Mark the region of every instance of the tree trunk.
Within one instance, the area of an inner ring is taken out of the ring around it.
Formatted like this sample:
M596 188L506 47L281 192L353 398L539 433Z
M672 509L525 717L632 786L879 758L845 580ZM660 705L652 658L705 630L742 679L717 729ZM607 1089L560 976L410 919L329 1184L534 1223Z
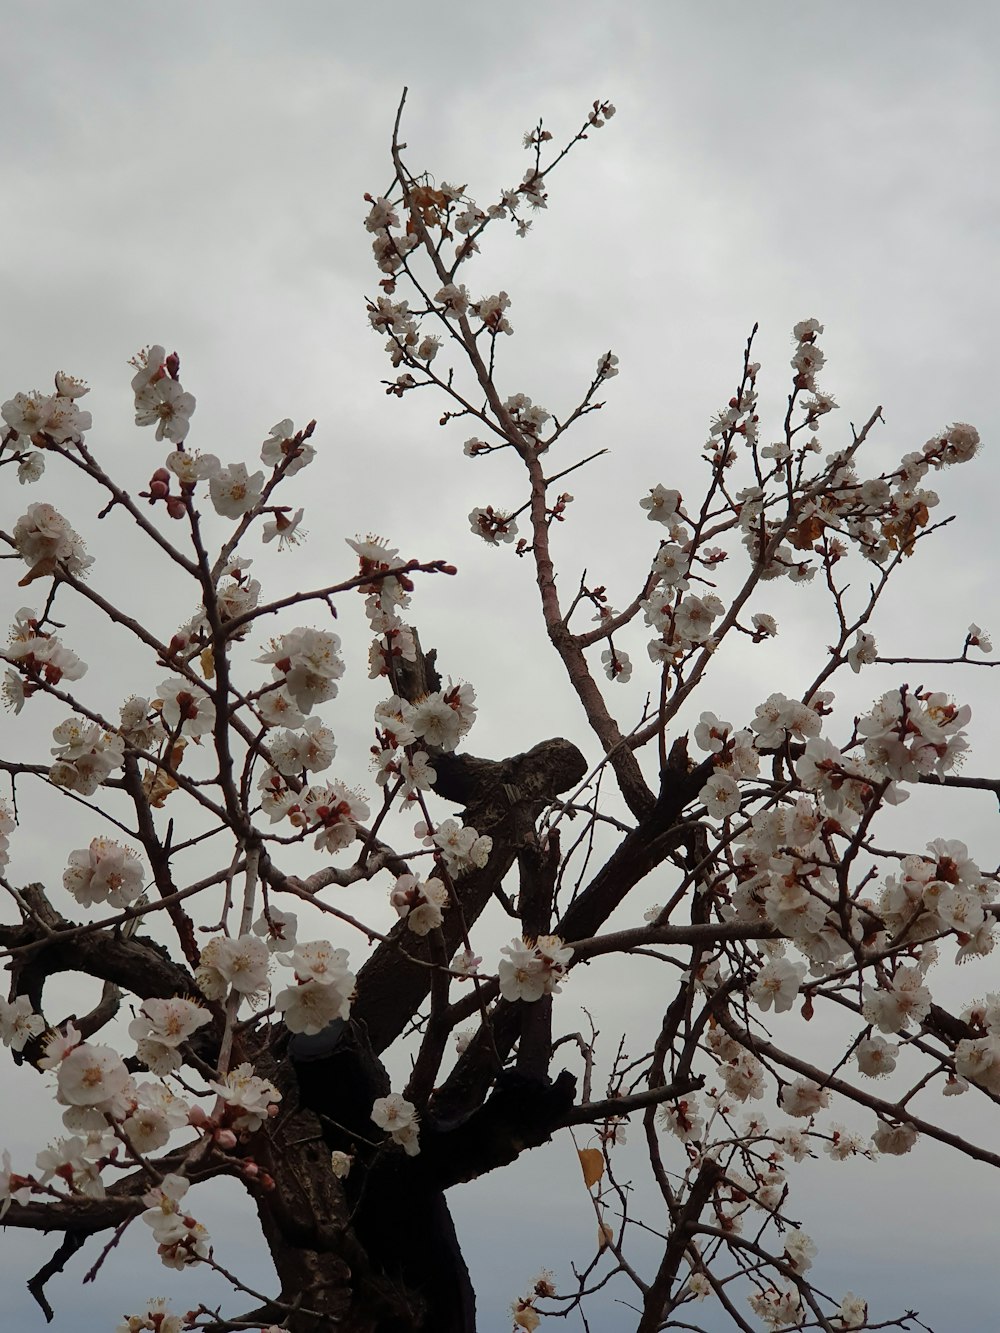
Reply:
M425 1329L440 1333L475 1333L475 1303L471 1284L444 1195L420 1156L410 1158L393 1146L369 1150L351 1134L367 1137L376 1132L370 1122L352 1126L350 1108L340 1105L336 1123L310 1109L316 1089L309 1087L309 1067L285 1059L270 1074L283 1093L280 1115L265 1126L252 1145L256 1162L275 1184L269 1189L250 1182L261 1224L281 1285L279 1304L252 1312L252 1320L281 1323L292 1305L298 1310L288 1321L290 1333L409 1333ZM356 1152L350 1176L344 1181L334 1175L331 1165L331 1146ZM333 1099L349 1090L336 1078ZM361 1099L368 1115L372 1099L365 1090ZM329 1061L315 1064L329 1078Z

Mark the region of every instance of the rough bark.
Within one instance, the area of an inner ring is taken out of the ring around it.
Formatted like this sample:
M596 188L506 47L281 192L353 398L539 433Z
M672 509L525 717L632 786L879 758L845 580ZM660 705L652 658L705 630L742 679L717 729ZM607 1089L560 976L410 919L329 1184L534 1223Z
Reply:
M540 743L527 752L499 762L466 755L437 755L433 760L439 776L434 789L448 799L464 805L463 822L492 837L493 847L487 867L464 874L456 885L461 910L446 911L442 931L449 958L461 946L465 931L481 914L515 862L520 849L534 837L535 822L543 809L583 777L587 764L575 745L559 737ZM430 986L430 941L416 936L401 922L362 968L358 976L354 1013L366 1025L374 1051L383 1051L401 1034L428 994Z

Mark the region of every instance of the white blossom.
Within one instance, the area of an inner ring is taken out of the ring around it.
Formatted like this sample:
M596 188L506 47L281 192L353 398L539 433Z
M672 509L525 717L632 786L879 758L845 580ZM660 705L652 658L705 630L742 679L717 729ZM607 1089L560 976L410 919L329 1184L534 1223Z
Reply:
M348 1175L353 1164L353 1157L349 1154L340 1150L335 1150L331 1152L331 1169L334 1175L340 1179L345 1179Z
M117 1052L106 1046L81 1043L66 1055L57 1069L58 1099L62 1105L100 1109L112 1114L120 1108L132 1082L123 1061Z
M156 441L168 440L179 443L185 439L190 428L190 419L195 409L196 401L194 395L183 390L179 382L165 376L150 383L135 395L135 424L139 426L156 425Z
M872 1138L873 1147L883 1154L890 1155L904 1155L912 1149L918 1137L917 1131L910 1124L902 1123L895 1125L891 1125L881 1120Z
M862 665L874 663L877 659L877 647L873 636L863 631L859 630L854 644L847 654L847 660L852 670L857 674L860 670Z
M838 1317L841 1327L846 1330L859 1329L864 1327L868 1320L868 1304L860 1297L849 1291L843 1298L838 1311Z
M252 925L253 932L262 937L271 953L289 953L296 947L297 914L285 912L269 904L266 911Z
M663 523L669 525L674 523L677 519L682 496L679 491L666 489L661 484L652 488L649 495L640 500L640 507L647 510L647 518L651 521Z
M250 995L265 989L270 963L270 953L265 942L255 934L246 934L237 938L221 937L218 941L213 957L213 965L232 989L242 995Z
M969 627L967 633L967 644L970 646L978 647L980 651L987 654L992 652L993 648L992 640L989 634L983 630L973 622Z
M15 1051L22 1051L27 1042L45 1031L45 1021L42 1015L33 1011L30 998L22 993L9 1002L0 997L0 1041Z
M738 814L741 803L741 795L738 783L726 772L716 772L708 780L705 785L699 792L699 799L705 804L708 815L714 819L721 819Z
M93 558L86 555L83 541L55 508L49 503L32 504L23 516L15 523L12 536L15 549L29 567L29 572L21 582L26 583L38 577L55 574L61 566L71 575L80 576L93 562Z
M883 1038L874 1036L859 1043L855 1050L855 1056L860 1072L869 1077L880 1077L891 1073L895 1068L897 1056L897 1048Z
M504 956L499 964L500 991L505 999L533 1002L544 996L559 992L572 955L572 949L566 948L561 940L554 936L540 936L533 942L515 939L500 951Z
M240 518L252 511L260 500L264 479L262 471L250 476L244 463L234 463L218 471L209 481L209 491L214 508L219 515L230 518Z
M812 1266L812 1261L817 1251L817 1247L810 1237L800 1230L793 1230L786 1234L784 1245L784 1252L788 1262L797 1272L802 1273Z
M378 1127L387 1131L394 1142L402 1146L407 1155L416 1155L419 1151L419 1118L413 1105L397 1093L375 1100L370 1118Z
M448 889L439 878L433 878L423 881L410 873L397 878L396 883L390 894L390 901L400 918L405 920L409 929L418 935L425 935L443 925L443 912L449 901Z
M312 462L315 457L316 450L307 440L301 440L296 444L294 438L296 432L292 419L284 419L271 428L268 437L262 444L260 454L261 461L272 468L283 464L283 475L292 476Z
M92 840L89 848L75 851L70 854L68 867L63 876L63 884L81 906L87 907L104 902L119 910L129 907L143 891L144 871L136 852L109 839L99 837Z
M166 728L172 733L188 736L199 736L208 734L214 729L216 715L214 703L207 693L192 682L182 677L172 677L162 682L158 687L158 695L161 717Z
M790 1010L797 996L806 972L806 965L802 963L793 963L784 958L778 958L765 965L750 986L750 993L756 1004L765 1011L773 1006L776 1013Z
M249 1063L242 1063L236 1068L228 1072L221 1082L208 1084L224 1101L231 1114L231 1123L234 1130L254 1132L274 1113L271 1108L276 1108L283 1096L269 1080L258 1077Z
M829 1092L808 1078L799 1078L788 1084L782 1090L780 1101L783 1110L788 1114L799 1117L811 1117L829 1104Z
M601 654L602 666L609 680L625 683L630 679L632 668L631 662L627 654L620 650L610 647Z

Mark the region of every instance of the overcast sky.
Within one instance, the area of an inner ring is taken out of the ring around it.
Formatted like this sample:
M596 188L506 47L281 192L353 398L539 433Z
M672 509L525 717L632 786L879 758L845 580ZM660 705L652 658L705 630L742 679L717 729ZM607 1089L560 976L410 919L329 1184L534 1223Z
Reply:
M364 297L377 293L362 195L388 187L390 127L403 85L409 88L403 131L410 163L487 201L528 167L520 136L542 116L558 142L579 126L593 98L611 98L619 114L561 165L529 239L499 238L467 280L478 291L508 290L515 336L503 343L500 383L564 414L608 347L622 359L603 411L582 423L566 464L599 447L611 452L574 478L575 501L559 545L567 588L587 569L620 607L632 597L652 548L636 500L654 484L696 488L708 420L736 387L745 337L757 321L763 405L779 430L795 321L813 315L825 322L823 386L843 405L823 435L833 449L881 403L885 416L867 471L878 471L955 419L974 422L986 441L980 458L933 481L955 522L899 579L899 597L875 631L884 653L953 654L972 619L1000 634L996 613L997 377L990 339L998 297L998 8L989 2L945 8L918 0L813 4L626 2L380 5L238 1L74 4L6 0L0 62L5 108L0 138L0 398L47 384L60 367L91 382L92 447L134 494L161 460L149 436L131 426L128 356L152 341L181 352L184 384L199 398L190 442L229 461L252 459L274 421L318 419L319 461L298 493L311 539L298 563L269 564L268 592L334 580L351 572L343 537L380 531L408 556L454 560L461 578L421 583L412 617L448 672L474 682L484 711L471 740L476 753L511 753L553 733L580 735L579 719L535 620L529 567L483 545L467 530L473 504L520 505L520 478L507 457L465 460L462 424L442 430L430 395L386 398L387 360L365 320ZM819 1172L808 1229L821 1243L830 1290L856 1289L896 1310L915 1305L940 1332L975 1333L996 1323L991 1230L998 1181L930 1152L866 1169ZM465 1228L485 1333L506 1329L506 1306L543 1262L560 1269L588 1256L593 1234L569 1147L560 1142L452 1202ZM820 664L830 630L803 588L774 593L782 635L772 650L715 675L698 707L742 720L771 689L794 693ZM32 494L4 479L0 525L8 529L31 499L54 498L87 534L105 587L172 627L191 614L189 594L159 584L154 565L93 524L93 505L54 471ZM53 1285L58 1332L105 1333L138 1296L176 1289L176 1309L210 1291L197 1270L177 1280L150 1261L145 1237L128 1238L96 1286L77 1288L82 1263ZM963 836L986 867L998 863L995 808L985 798L917 812L932 836ZM42 1326L18 1281L45 1257L37 1241L4 1233L5 1316L18 1331ZM132 679L101 638L82 625L73 645L90 664L102 705L158 682ZM986 671L938 682L974 704L977 747L969 771L988 772L998 735ZM13 878L58 878L68 849L39 826L19 833ZM369 725L362 711L330 720L362 783ZM880 668L844 686L859 708L899 681L898 669ZM40 1148L14 1106L0 1102L4 1144ZM237 1269L237 1196L214 1203ZM617 707L631 726L650 686L638 676ZM15 722L0 714L5 755L20 743ZM628 1314L605 1307L601 1329L630 1328ZM628 995L610 1000L609 1030L628 1016ZM958 987L968 997L991 986L985 973ZM2 590L7 620L26 595ZM341 616L361 644L357 606ZM625 648L645 662L643 633ZM644 1004L637 977L620 987Z

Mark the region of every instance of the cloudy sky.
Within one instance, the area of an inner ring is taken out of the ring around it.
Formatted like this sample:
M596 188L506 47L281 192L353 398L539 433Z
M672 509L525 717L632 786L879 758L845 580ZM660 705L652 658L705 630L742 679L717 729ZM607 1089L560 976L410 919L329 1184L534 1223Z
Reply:
M575 503L559 542L567 587L586 569L619 606L630 600L651 550L636 501L652 484L696 488L707 423L736 386L744 341L757 321L763 408L780 427L793 323L813 314L826 324L824 385L842 405L826 436L832 448L881 403L885 420L869 455L875 472L954 419L975 422L987 443L980 458L934 482L955 522L899 579L897 600L876 629L885 654L937 656L956 652L972 619L1000 633L996 592L997 407L991 329L996 306L1000 139L996 61L1000 14L989 2L944 9L921 0L830 0L816 5L658 2L357 5L256 0L86 5L7 0L0 61L6 108L0 136L0 397L47 385L60 367L91 382L92 447L134 493L161 460L131 424L128 357L150 341L176 347L198 406L191 442L229 461L252 457L275 420L317 418L321 458L299 495L311 539L298 563L267 564L269 592L334 580L351 572L343 536L380 531L407 555L454 560L461 578L422 584L412 616L448 671L475 683L483 709L473 748L489 755L526 748L544 735L581 733L535 619L529 569L472 537L465 517L474 504L519 505L519 478L506 457L465 460L462 424L442 430L430 396L385 397L386 357L364 318L364 298L377 292L362 195L388 187L390 125L405 84L408 162L487 201L528 167L520 136L541 117L558 141L576 129L594 98L611 98L619 113L561 166L529 239L499 238L468 282L510 292L515 336L504 343L500 385L565 413L609 346L622 360L604 410L581 424L566 464L600 447L611 452L574 478ZM921 1308L932 1326L969 1333L995 1323L988 1226L996 1182L931 1154L815 1178L829 1286ZM570 1149L559 1144L456 1201L487 1333L505 1329L508 1303L543 1261L564 1271L593 1244ZM775 596L782 636L771 653L716 677L701 705L729 718L815 674L830 630L804 590ZM93 505L55 474L44 485L87 534L107 589L172 625L190 615L189 594L160 584L154 564L93 524ZM137 1238L111 1257L107 1282L78 1290L79 1267L60 1281L55 1329L103 1333L135 1297L168 1289ZM986 866L998 862L995 810L986 799L952 804L928 836L963 836ZM934 681L975 705L978 743L970 771L988 772L998 735L986 671ZM94 665L108 701L156 683L134 679L97 632L81 626L74 646ZM15 878L53 878L50 828L25 832ZM36 1243L4 1235L5 1293L41 1254ZM332 721L361 782L367 722ZM880 667L855 684L859 707L900 680ZM0 1101L4 1143L33 1144L16 1108ZM26 498L6 471L0 523L9 529ZM6 1315L19 1330L41 1326L36 1308L16 1294ZM648 684L621 693L620 717L635 721ZM200 1274L184 1274L176 1304L203 1296ZM235 1247L236 1197L215 1204ZM629 1328L628 1313L606 1306L602 1328ZM23 591L3 589L5 617L24 602ZM14 722L0 716L6 754L16 747ZM354 607L344 639L362 628Z

